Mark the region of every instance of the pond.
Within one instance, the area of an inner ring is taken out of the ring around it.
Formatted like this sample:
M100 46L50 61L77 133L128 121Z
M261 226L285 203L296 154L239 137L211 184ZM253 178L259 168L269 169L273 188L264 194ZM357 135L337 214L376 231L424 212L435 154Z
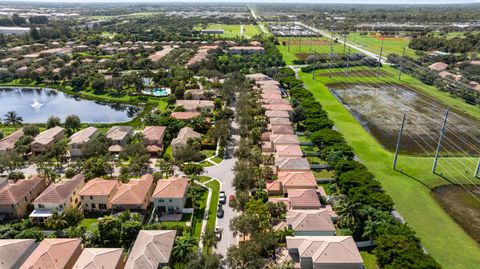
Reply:
M22 117L25 123L45 123L50 116L57 116L64 120L66 116L73 114L78 115L82 122L91 123L108 123L125 122L134 118L141 110L141 108L122 104L110 104L78 98L53 89L43 88L0 88L0 118L9 111L15 111L18 115Z
M400 149L401 153L426 155L431 154L435 151L445 112L446 106L432 98L400 84L329 84L329 88L362 125L387 149L394 151L403 115L407 113L405 126ZM442 145L443 154L462 155L468 153L479 153L480 145L480 127L480 122L455 110L450 110L444 139Z

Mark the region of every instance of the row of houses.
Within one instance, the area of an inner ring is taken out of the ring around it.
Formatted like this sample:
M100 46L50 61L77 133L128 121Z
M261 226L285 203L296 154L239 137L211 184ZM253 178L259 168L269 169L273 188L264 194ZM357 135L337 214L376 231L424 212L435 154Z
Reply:
M316 180L309 163L302 151L298 137L295 133L290 119L292 108L288 100L283 98L285 96L280 87L280 83L262 74L254 74L247 76L255 82L255 89L259 91L261 96L260 102L266 110L265 115L268 121L268 131L262 134L262 154L273 155L273 163L268 163L263 165L271 165L277 180L267 180L266 188L269 195L282 195L287 196L282 198L269 198L273 202L282 202L286 204L288 211L285 219L275 225L274 230L289 229L293 231L293 236L287 236L287 252L280 262L287 260L293 261L295 268L307 269L320 268L344 268L348 269L363 268L363 260L352 237L348 236L336 236L336 229L333 222L337 217L331 206L322 204L319 198L327 196L322 187L318 187Z
M462 81L464 77L462 75L449 72L447 69L450 66L446 63L442 62L437 62L428 66L428 69L437 73L441 78L445 78L453 80L459 82L457 81ZM480 85L478 82L474 81L470 81L469 80L468 85L471 89L478 91L480 91ZM468 63L472 65L480 65L480 61L476 60L478 61L469 61ZM458 62L457 65L462 63L463 62Z
M138 179L132 179L126 183L122 183L116 180L108 180L97 178L85 182L85 178L81 173L70 179L64 179L59 182L48 184L45 179L38 175L22 180L5 182L0 187L0 213L3 219L20 219L27 213L29 204L33 205L34 209L29 216L34 223L41 223L51 216L53 211L61 213L68 207L80 208L85 212L98 212L132 210L130 211L144 212L152 202L158 214L182 214L186 203L189 181L188 177L180 177L176 176L161 180L155 186L152 174L147 174Z
M0 239L0 268L10 269L51 268L100 269L155 269L170 265L170 258L176 235L176 230L141 230L138 235L128 257L125 256L122 248L83 248L81 242L81 238L45 239L38 244L32 239Z
M265 51L259 42L253 40L249 46L232 46L228 48L228 52L232 54L245 54L264 53ZM185 66L189 68L193 67L196 64L206 59L209 53L209 51L214 50L219 48L218 44L213 45L209 45L201 46L195 55L189 60Z
M35 155L41 154L53 147L56 143L65 138L65 131L63 127L56 126L40 133L34 139L31 144L31 152ZM107 131L106 136L110 143L109 151L112 153L120 153L129 142L134 133L134 129L129 126L115 126ZM83 156L82 150L83 145L101 133L96 127L88 127L73 134L69 137L68 149L69 155L74 158ZM142 132L144 136L144 143L148 151L152 154L157 155L161 153L163 149L163 141L166 130L166 126L147 126ZM14 149L15 143L24 135L21 129L0 140L0 153Z

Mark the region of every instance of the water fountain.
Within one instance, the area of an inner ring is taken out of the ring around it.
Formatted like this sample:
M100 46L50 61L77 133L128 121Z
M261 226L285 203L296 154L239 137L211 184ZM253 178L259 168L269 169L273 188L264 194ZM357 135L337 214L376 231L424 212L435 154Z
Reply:
M31 107L35 108L36 109L42 108L41 107L45 104L40 103L35 97L33 104L32 102Z

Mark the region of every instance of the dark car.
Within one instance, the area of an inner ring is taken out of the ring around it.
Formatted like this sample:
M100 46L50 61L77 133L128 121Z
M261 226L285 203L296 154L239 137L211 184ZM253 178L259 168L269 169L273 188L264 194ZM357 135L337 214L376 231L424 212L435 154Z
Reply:
M219 218L223 218L224 214L224 212L223 208L221 204L219 204L217 210L217 217Z

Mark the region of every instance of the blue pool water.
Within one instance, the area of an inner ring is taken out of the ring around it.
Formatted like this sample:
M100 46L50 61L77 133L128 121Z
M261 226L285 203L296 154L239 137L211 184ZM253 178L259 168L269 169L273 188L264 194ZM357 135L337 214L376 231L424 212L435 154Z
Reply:
M155 96L160 97L168 96L170 93L170 89L164 88L155 88L151 90L146 90L142 91L144 94L151 95Z

